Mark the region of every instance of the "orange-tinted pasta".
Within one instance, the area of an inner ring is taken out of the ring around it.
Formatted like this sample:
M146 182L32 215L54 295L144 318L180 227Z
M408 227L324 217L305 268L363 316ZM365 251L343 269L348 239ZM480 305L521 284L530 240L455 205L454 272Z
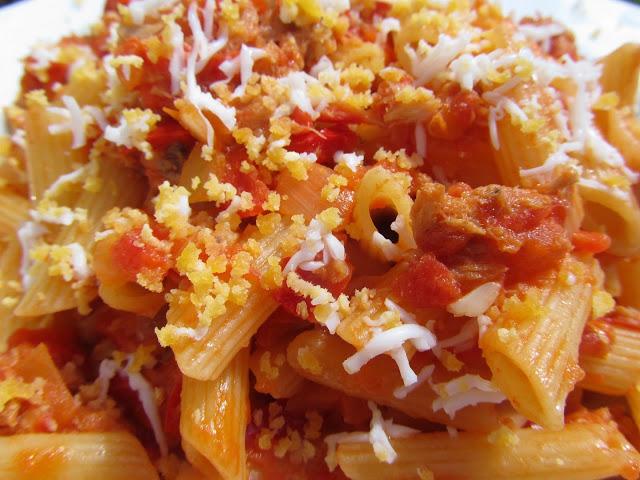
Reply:
M106 2L104 16L89 32L35 48L25 59L20 95L6 111L9 135L0 139L0 479L302 479L594 479L619 476L629 480L640 478L639 310L640 212L637 199L639 130L635 102L639 45L624 45L597 63L580 56L570 30L550 19L537 16L516 21L488 0L419 0L370 2L362 0L123 0Z

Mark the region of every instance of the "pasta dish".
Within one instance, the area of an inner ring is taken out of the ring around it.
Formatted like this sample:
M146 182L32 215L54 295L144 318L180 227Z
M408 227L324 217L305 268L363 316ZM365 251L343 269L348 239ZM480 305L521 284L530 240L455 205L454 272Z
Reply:
M10 134L0 139L0 479L227 479L638 479L640 472L640 214L637 185L640 171L640 121L636 112L640 44L626 44L596 62L580 57L571 31L548 17L530 17L517 21L486 0L108 0L102 20L86 36L68 36L55 44L36 46L25 60L20 95L4 112Z

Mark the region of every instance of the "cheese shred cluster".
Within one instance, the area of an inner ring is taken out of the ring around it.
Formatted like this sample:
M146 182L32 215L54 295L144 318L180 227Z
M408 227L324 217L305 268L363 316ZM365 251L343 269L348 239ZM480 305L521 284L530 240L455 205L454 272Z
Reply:
M639 476L638 381L637 286L640 250L640 210L637 199L640 133L635 94L640 63L640 46L627 44L596 63L578 55L572 32L547 17L509 18L489 0L120 0L106 2L104 15L87 36L70 36L53 45L36 47L25 59L22 92L5 114L11 135L0 139L0 307L4 324L0 345L0 438L33 432L50 451L66 451L85 439L103 456L86 463L87 471L112 461L111 440L135 446L120 466L132 464L131 478L298 478L486 478ZM629 404L596 410L582 390L627 397ZM60 476L74 478L73 455L62 464Z

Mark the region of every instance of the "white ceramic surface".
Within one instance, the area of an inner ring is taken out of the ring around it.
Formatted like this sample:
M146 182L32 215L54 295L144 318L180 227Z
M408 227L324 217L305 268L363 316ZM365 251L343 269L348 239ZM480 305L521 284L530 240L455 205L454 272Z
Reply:
M17 95L22 66L20 60L27 55L32 47L39 43L55 41L68 33L82 33L99 18L105 0L25 0L0 8L0 106L9 105ZM571 28L576 33L582 54L594 58L602 55L628 41L640 41L640 8L617 0L498 0L505 12L512 12L516 18L537 13L553 16ZM5 126L0 120L0 134Z
M25 0L0 8L0 107L11 103L17 94L22 70L21 59L26 56L34 45L45 42L53 42L70 33L83 33L100 17L104 4L104 0ZM0 131L2 126L0 121Z

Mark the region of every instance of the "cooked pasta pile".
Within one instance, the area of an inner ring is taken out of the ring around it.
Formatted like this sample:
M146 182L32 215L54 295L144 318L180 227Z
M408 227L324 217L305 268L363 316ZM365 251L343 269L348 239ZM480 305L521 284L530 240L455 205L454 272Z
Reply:
M594 479L618 476L636 480L640 471L640 260L640 216L635 187L640 169L640 122L635 114L640 45L627 44L595 63L578 56L572 33L549 18L511 19L485 0L108 0L102 21L86 36L70 36L53 45L36 47L25 60L21 94L4 113L12 135L0 139L0 320L0 479L408 479Z

